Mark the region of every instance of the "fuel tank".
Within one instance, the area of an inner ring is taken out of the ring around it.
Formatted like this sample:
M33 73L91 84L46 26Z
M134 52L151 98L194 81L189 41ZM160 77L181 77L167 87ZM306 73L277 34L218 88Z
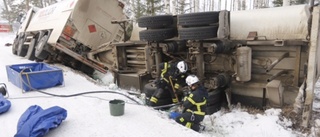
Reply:
M268 40L283 39L292 40L290 39L301 40L306 40L308 33L308 19L310 15L309 9L309 5L297 5L293 6L289 6L272 8L259 9L243 11L232 11L230 14L230 21L231 33L230 38L234 40L246 40L249 33L250 32L256 31L258 35L258 39Z

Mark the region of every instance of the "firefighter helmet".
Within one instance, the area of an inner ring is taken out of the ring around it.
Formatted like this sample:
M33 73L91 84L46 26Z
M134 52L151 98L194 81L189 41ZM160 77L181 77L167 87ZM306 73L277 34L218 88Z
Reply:
M177 63L177 68L178 68L180 73L185 73L187 70L188 69L187 64L185 61L181 61Z
M199 78L195 75L190 75L186 78L186 82L188 86L190 86L199 82Z

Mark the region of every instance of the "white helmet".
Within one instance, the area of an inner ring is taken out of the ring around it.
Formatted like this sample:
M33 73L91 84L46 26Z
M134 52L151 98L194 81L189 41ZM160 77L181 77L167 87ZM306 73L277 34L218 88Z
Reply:
M187 68L187 63L183 62L185 61L181 61L177 63L177 68L178 68L180 73L185 73L187 71L188 67Z
M197 76L195 75L190 75L186 78L186 82L188 86L190 86L198 82L199 82L199 80Z

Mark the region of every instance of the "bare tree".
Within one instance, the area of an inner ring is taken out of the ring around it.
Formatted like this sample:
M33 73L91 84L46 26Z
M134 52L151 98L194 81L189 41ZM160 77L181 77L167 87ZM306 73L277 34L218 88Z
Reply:
M238 5L237 3L238 9L236 10L241 10L241 0L238 0Z
M199 0L194 0L194 12L199 12L199 2L200 4Z
M178 4L177 8L178 6L177 12L178 10L178 14L182 14L186 13L189 9L187 9L188 3L187 4L186 0L178 0Z
M164 9L166 14L169 14L170 12L170 0L165 0L164 3Z
M241 6L242 4L241 8L242 6L242 10L246 10L246 0L242 0Z
M177 0L171 0L170 4L171 6L171 13L173 14L177 14L177 4L178 6Z
M7 2L8 1L4 0L3 1L5 8L6 12L9 12L9 8L8 7Z
M211 3L209 10L212 11L216 10L215 9L214 7L215 5L215 0L212 0Z

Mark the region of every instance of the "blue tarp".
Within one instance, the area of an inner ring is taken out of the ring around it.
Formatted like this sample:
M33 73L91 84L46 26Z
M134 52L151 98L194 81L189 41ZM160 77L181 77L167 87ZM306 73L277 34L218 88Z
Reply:
M169 115L170 120L171 119L175 119L182 114L178 112L170 112Z
M0 114L7 112L10 108L11 106L11 102L8 100L4 98L2 94L0 94Z
M62 121L66 119L67 115L67 111L59 106L55 106L44 110L39 106L35 105L30 107L23 113L18 122L17 128L17 132L14 137L41 137L48 133L50 129L56 128L60 125Z
M25 91L29 91L33 89L41 89L48 88L60 85L64 84L63 83L63 74L61 69L51 66L45 63L30 63L28 64L22 64L8 65L6 66L7 76L10 82L14 84L16 86L21 88ZM32 88L29 87L31 86Z

